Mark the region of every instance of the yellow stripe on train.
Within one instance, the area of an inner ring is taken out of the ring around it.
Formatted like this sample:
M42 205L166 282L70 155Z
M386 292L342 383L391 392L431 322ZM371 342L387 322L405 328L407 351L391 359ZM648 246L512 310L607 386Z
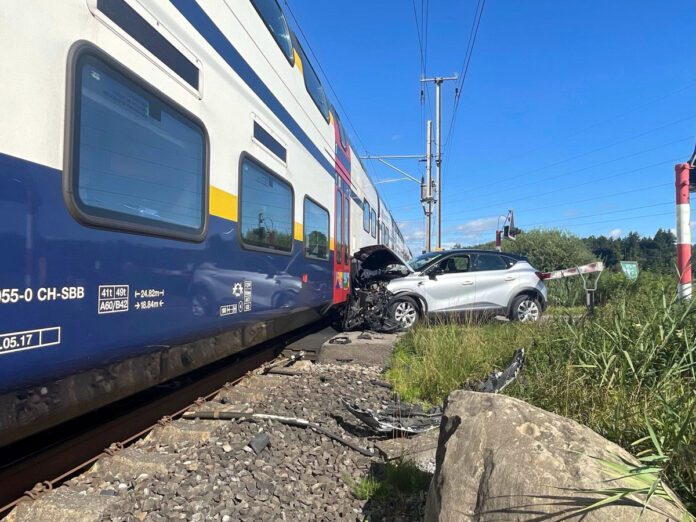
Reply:
M219 217L236 222L238 219L238 197L221 189L211 186L210 189L210 201L209 205L210 209L210 214Z

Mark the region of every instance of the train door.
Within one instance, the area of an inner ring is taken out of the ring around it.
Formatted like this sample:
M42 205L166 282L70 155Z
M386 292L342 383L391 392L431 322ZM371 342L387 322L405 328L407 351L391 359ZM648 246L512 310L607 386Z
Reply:
M349 292L350 270L350 251L349 247L350 227L350 217L349 188L339 176L337 179L335 199L335 230L334 235L335 239L334 262L334 303L341 303L345 301Z
M334 304L344 303L349 293L350 277L350 263L351 259L350 246L350 198L351 154L348 140L335 108L332 107L332 118L335 134L335 163L336 175L335 218L334 285Z

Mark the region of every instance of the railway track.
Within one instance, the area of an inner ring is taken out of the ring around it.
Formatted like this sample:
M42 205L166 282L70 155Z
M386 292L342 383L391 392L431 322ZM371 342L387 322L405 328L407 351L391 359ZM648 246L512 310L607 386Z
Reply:
M0 456L0 517L4 516L23 498L35 498L70 478L101 457L125 446L141 437L156 426L182 413L198 400L214 395L227 383L236 383L247 373L272 360L280 353L294 354L306 346L311 357L315 354L311 348L321 346L320 340L329 338L334 332L327 328L326 320L315 323L164 383L102 408L57 427L1 449Z

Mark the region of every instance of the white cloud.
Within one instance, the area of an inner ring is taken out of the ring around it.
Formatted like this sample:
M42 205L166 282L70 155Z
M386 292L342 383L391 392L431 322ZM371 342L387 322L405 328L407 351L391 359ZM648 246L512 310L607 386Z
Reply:
M620 237L622 234L622 229L620 228L615 228L611 230L610 230L608 234L610 238L611 238L615 239Z
M465 237L478 237L484 234L493 235L498 223L498 216L494 217L490 217L471 220L456 226L453 232Z
M456 244L467 246L495 240L495 231L498 221L498 216L470 220L457 225L448 227L443 230L442 246L446 249L451 248ZM423 249L425 233L422 223L414 222L404 222L399 225L405 241L414 254L420 253ZM433 246L436 242L435 231L435 227L433 227Z

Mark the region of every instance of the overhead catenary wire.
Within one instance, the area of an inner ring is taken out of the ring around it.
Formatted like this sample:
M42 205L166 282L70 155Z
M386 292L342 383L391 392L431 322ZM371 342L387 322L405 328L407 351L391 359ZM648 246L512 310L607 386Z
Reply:
M287 0L283 1L294 22L303 38L305 45L311 54L316 64L335 98L335 99L352 130L355 136L362 148L364 153L367 153L367 149L351 119L349 114L345 109L328 76L325 72L317 55L314 51L305 34L299 21L295 15Z
M481 20L485 6L485 0L479 0L476 9L472 24L463 62L459 78L459 82L456 88L454 105L450 121L450 125L445 139L444 148L444 156L446 159L453 133L456 126L459 105L463 89L468 73L480 25Z
M369 154L368 150L360 136L348 112L343 105L327 74L325 72L317 55L314 51L298 19L295 15L287 0L284 0L284 4L287 8L304 41L306 47L311 54L318 68L335 98L336 102L340 108L354 135L361 147L363 154ZM385 192L381 190L377 184L373 183L375 189L379 198L385 201L391 212L392 212L388 197ZM369 178L370 173L367 173Z

